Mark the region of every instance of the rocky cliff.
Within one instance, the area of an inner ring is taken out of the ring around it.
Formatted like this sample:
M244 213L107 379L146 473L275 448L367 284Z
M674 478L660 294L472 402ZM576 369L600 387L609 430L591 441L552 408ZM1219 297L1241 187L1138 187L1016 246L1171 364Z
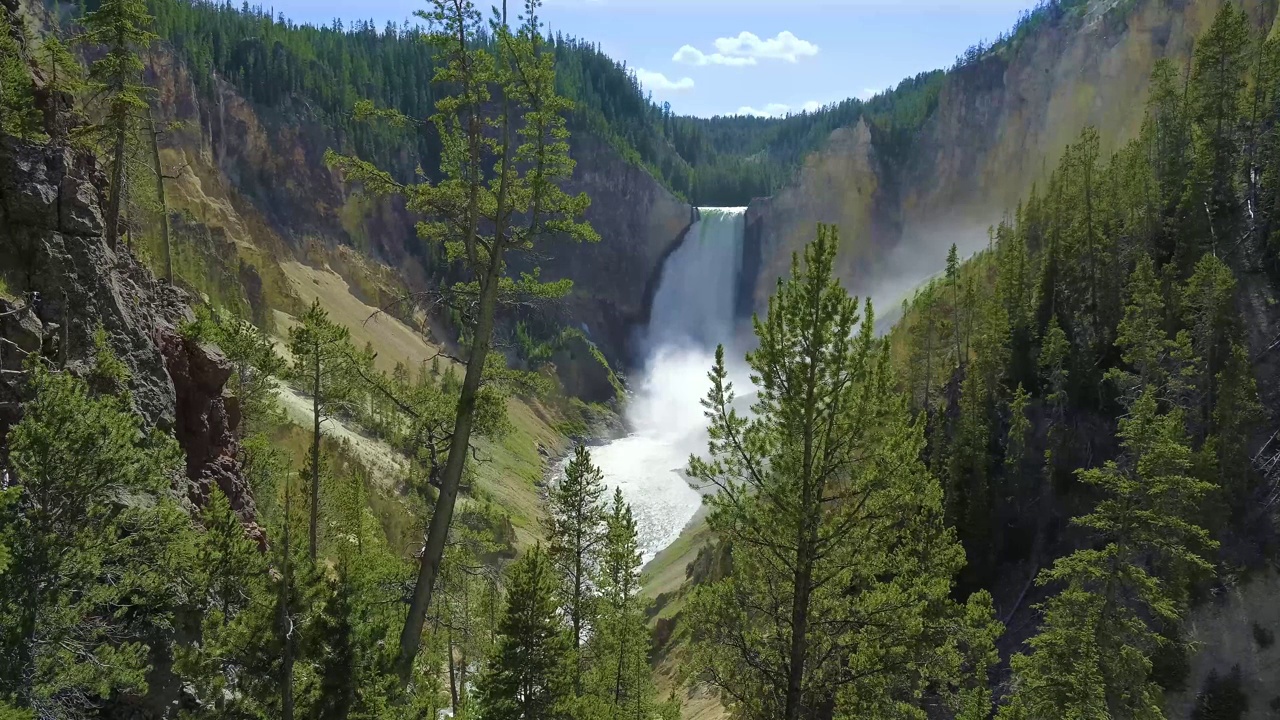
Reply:
M171 183L174 211L226 238L238 259L221 262L230 276L247 263L267 287L255 296L246 289L243 298L259 317L266 313L263 303L287 311L291 292L274 267L280 259L295 258L314 264L329 263L364 301L380 307L379 289L336 259L335 249L349 246L396 270L385 282L419 289L428 281L431 259L414 234L414 219L396 202L372 202L355 194L322 163L325 150L344 146L321 118L314 117L302 102L285 110L256 107L230 83L215 77L212 94L200 93L185 66L162 47L149 64L149 80L158 90L162 124L177 124L178 129L161 138L166 165L181 170ZM577 167L569 191L586 193L593 199L587 217L602 239L589 247L553 246L538 260L545 278L572 278L576 288L565 304L565 316L590 335L613 364L626 362L631 326L644 318L649 281L690 223L692 209L663 187L648 172L624 160L614 149L587 133L577 133L571 143Z
M174 432L187 459L185 480L174 488L200 507L214 485L223 489L255 538L264 540L256 525L253 499L242 473L235 431L238 421L234 400L223 393L231 366L217 350L181 338L177 328L190 317L189 296L159 281L124 248L118 252L108 247L103 237L101 189L107 184L93 155L52 144L35 144L0 134L0 278L6 291L0 294L0 439L19 418L26 395L23 366L33 354L71 373L87 374L98 352L98 332L128 369L130 398L147 426Z
M790 255L812 239L816 222L837 224L841 232L840 269L853 290L894 305L911 286L942 267L947 247L954 242L969 253L986 246L988 228L1022 199L1033 182L1045 178L1065 148L1088 125L1100 128L1105 154L1135 136L1140 128L1149 78L1158 58L1171 57L1183 64L1189 60L1195 38L1208 26L1225 0L1096 0L1082 17L1063 14L1003 51L991 53L948 74L932 113L905 149L894 152L865 123L833 132L824 148L809 157L791 185L771 197L752 202L749 213L748 255L758 255L758 273L753 280L753 308L762 310L776 278L787 269ZM1277 15L1277 0L1245 0L1241 4L1259 28L1270 28Z

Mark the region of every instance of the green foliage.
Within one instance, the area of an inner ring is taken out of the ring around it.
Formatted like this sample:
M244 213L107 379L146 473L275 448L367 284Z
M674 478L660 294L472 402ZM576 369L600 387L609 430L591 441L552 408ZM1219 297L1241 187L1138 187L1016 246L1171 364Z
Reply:
M1182 201L1182 208L1187 221L1180 230L1184 235L1181 258L1184 264L1198 257L1201 251L1215 251L1232 241L1238 231L1243 208L1238 190L1240 159L1239 121L1250 60L1250 29L1247 15L1232 2L1223 5L1211 26L1198 40L1189 85L1188 110L1191 132L1191 163Z
M1203 690L1197 695L1196 702L1191 715L1191 720L1240 720L1249 709L1249 699L1242 687L1243 681L1239 665L1234 665L1225 678L1215 670L1207 676Z
M922 463L923 427L909 415L905 399L893 390L887 345L875 339L869 303L864 316L832 274L837 243L832 229L823 227L771 301L767 317L755 323L760 348L747 356L759 394L749 419L738 414L720 348L704 404L711 420L710 460L691 459L690 475L720 490L708 498L710 527L729 548L733 576L699 587L689 610L697 648L691 670L718 689L736 718L799 718L833 702L836 716L898 715L923 718L922 694L935 692L958 707L963 674L985 680L986 664L965 667L968 646L989 647L996 628L985 593L975 597L975 608L987 608L970 616L950 599L954 576L964 564L963 551L943 523L941 488Z
M1263 260L1274 265L1277 220L1276 182L1269 148L1280 147L1268 127L1280 113L1280 45L1253 43L1245 13L1228 3L1200 42L1188 78L1171 62L1156 63L1141 135L1104 158L1099 133L1087 127L1043 184L993 231L991 248L963 264L950 252L945 275L918 291L893 337L914 409L926 425L930 465L949 476L947 507L974 567L988 558L1043 567L1063 548L1075 551L1039 573L1038 582L1054 594L1040 606L1040 629L1015 659L1011 701L1001 715L1018 718L1161 717L1163 690L1176 688L1188 654L1182 624L1194 586L1213 572L1218 545L1207 527L1239 541L1259 486L1253 455L1263 421L1240 310L1249 305L1236 278ZM1082 513L1068 533L1054 532L1068 513ZM967 510L970 497L979 497L980 517ZM1085 7L1053 4L1069 14Z
M32 363L29 383L35 398L24 406L24 417L7 436L12 474L23 495L4 515L0 533L11 546L12 566L0 579L0 693L37 714L74 717L111 698L145 694L152 647L172 629L176 610L189 600L193 589L184 570L194 565L188 518L166 492L181 463L174 441L159 434L144 434L125 397L92 393L85 381Z
M1107 376L1117 384L1127 402L1132 403L1138 393L1150 388L1164 399L1181 404L1189 390L1188 383L1196 372L1197 357L1192 356L1187 335L1180 333L1177 339L1171 339L1166 329L1166 309L1163 295L1150 258L1144 255L1139 257L1137 265L1125 289L1129 299L1124 316L1117 328L1116 345L1123 349L1122 359L1133 370L1113 369Z
M306 496L310 498L309 551L312 562L317 559L319 550L319 521L321 497L321 482L325 461L321 453L321 427L323 422L348 404L355 395L356 366L372 364L372 356L358 357L351 343L348 329L330 320L317 298L299 320L299 324L290 329L288 348L293 360L288 372L290 378L310 396L312 403L312 446L306 462L311 484Z
M158 37L151 31L152 19L145 0L102 0L98 7L80 20L84 30L76 39L78 43L106 51L89 65L85 91L96 103L94 110L98 117L95 122L77 129L78 137L99 145L109 164L110 185L107 206L104 210L104 224L108 245L114 249L119 234L122 209L125 202L129 140L138 133L140 115L147 111L147 89L142 80L144 65L140 55Z
M592 462L588 448L579 444L566 468L564 477L550 490L548 501L549 519L547 535L550 539L548 555L562 580L561 603L572 628L571 640L574 652L579 653L593 625L597 589L593 583L601 549L608 539L604 498L605 489L601 472ZM577 657L578 667L573 674L575 692L581 693L583 658Z
M1027 435L1032 426L1027 414L1027 408L1031 397L1020 383L1009 403L1009 427L1005 447L1005 456L1006 474L1016 478L1021 474L1023 465L1027 458Z
M573 656L571 639L560 622L557 573L545 552L536 547L516 561L509 574L506 610L498 624L496 646L477 681L478 705L477 717L481 720L518 720L524 718L563 720L573 717Z
M462 271L442 288L443 303L463 317L462 337L467 347L466 368L449 443L449 455L438 478L440 491L401 639L397 668L402 684L407 684L430 605L461 482L484 377L493 377L489 356L498 305L543 301L564 295L570 288L569 280L543 282L536 268L514 277L506 271L512 258L537 251L552 238L595 242L599 236L581 218L590 201L586 194L570 195L560 186L571 177L576 162L569 155L569 133L563 115L573 104L556 92L554 55L546 51L538 0L527 0L516 30L495 18L490 25L494 46L485 46L479 12L473 3L435 1L432 10L419 12L435 29L430 39L437 53L434 81L449 86L451 94L436 101L428 123L442 140L439 181L420 174L412 184L399 183L391 172L363 159L326 151L326 162L372 195L400 195L409 210L425 218L417 226L419 237Z
M1010 717L1110 717L1161 718L1161 690L1150 678L1152 654L1164 641L1154 623L1176 623L1186 608L1188 582L1213 571L1205 556L1217 545L1194 520L1201 501L1214 486L1189 476L1191 457L1180 411L1158 412L1154 387L1143 390L1120 429L1125 451L1124 465L1109 460L1103 467L1080 471L1081 480L1107 493L1091 514L1076 518L1075 523L1092 531L1104 543L1100 549L1083 549L1057 561L1037 579L1041 585L1064 583L1066 588L1046 602L1040 633L1031 640L1032 654L1014 657L1015 689L1006 714Z
M652 718L657 708L656 693L648 660L650 637L645 615L646 604L640 597L640 569L643 561L638 546L636 525L630 508L623 499L620 489L616 488L606 521L606 534L594 585L599 591L598 612L589 647L590 666L585 679L586 704L592 717L637 720Z
M192 681L194 695L201 700L201 708L193 717L261 718L269 716L270 709L277 704L279 675L274 666L278 637L273 626L277 602L268 571L268 561L250 540L223 492L214 490L200 519L204 529L197 557L201 583L202 615L199 644L179 649L175 669Z
M10 487L6 481L0 489L0 517L9 517L20 496L20 488L15 485ZM8 545L13 542L13 538L7 536L12 533L13 527L6 525L6 531L0 535L0 575L3 575L8 568L12 560L12 554Z
M23 138L38 139L43 135L42 120L35 104L34 86L23 47L14 36L26 39L28 35L23 16L5 11L0 27L0 131Z

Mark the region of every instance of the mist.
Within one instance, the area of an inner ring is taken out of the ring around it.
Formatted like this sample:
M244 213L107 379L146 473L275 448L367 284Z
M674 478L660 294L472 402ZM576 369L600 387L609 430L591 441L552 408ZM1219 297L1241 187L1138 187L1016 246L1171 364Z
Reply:
M959 222L935 222L923 227L909 228L886 258L878 266L873 278L850 289L855 295L871 298L876 312L876 332L881 335L886 334L901 317L902 302L909 299L932 278L941 276L945 269L947 255L952 244L956 245L961 261L986 248L989 241L988 224L976 224L966 219L963 225Z
M746 208L701 208L699 221L691 227L680 247L666 261L653 302L649 325L638 334L645 357L628 401L625 417L628 435L596 446L591 452L610 490L620 489L636 518L643 561L647 562L676 539L702 507L703 488L695 488L686 473L690 456L706 453L708 421L701 403L712 385L708 375L713 366L716 346L726 345L726 363L737 381L745 381L735 301L741 270Z

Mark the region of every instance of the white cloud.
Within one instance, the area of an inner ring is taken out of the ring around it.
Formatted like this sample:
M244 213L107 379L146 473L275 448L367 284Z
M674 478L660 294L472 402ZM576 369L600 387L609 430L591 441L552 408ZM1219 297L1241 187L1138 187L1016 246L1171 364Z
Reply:
M650 71L637 67L634 72L641 85L650 90L661 91L683 91L693 89L695 84L693 79L688 77L672 80L660 72Z
M770 103L761 108L746 106L740 107L735 114L743 116L772 117L783 117L787 115L802 112L814 112L824 107L823 103L816 101L808 101L797 109L788 104L782 103Z
M673 61L698 66L711 65L742 66L755 65L761 60L779 60L795 64L800 58L816 56L820 48L815 44L801 39L789 31L783 31L773 38L762 39L753 33L744 31L735 37L718 38L714 42L716 52L706 53L690 45L684 45L673 56Z
M782 60L792 63L798 62L800 57L811 57L819 53L819 49L817 45L799 38L789 31L782 31L774 38L762 39L752 33L744 31L734 38L718 38L714 44L718 52L730 57L741 57L757 59L769 59Z
M883 89L871 88L864 88L856 97L863 101L868 101L883 91Z
M675 54L671 60L684 64L702 66L711 64L733 66L755 65L757 61L752 57L732 57L717 53L707 54L690 45L683 45Z

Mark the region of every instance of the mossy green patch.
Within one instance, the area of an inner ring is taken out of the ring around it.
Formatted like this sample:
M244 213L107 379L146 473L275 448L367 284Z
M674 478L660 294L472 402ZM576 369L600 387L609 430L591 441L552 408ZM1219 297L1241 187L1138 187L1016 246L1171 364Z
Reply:
M528 401L513 399L508 403L509 432L497 441L480 441L480 461L471 463L479 490L491 496L509 515L516 532L516 545L523 548L544 539L542 521L545 516L540 489L548 469L549 458L559 455L567 446L567 441Z

